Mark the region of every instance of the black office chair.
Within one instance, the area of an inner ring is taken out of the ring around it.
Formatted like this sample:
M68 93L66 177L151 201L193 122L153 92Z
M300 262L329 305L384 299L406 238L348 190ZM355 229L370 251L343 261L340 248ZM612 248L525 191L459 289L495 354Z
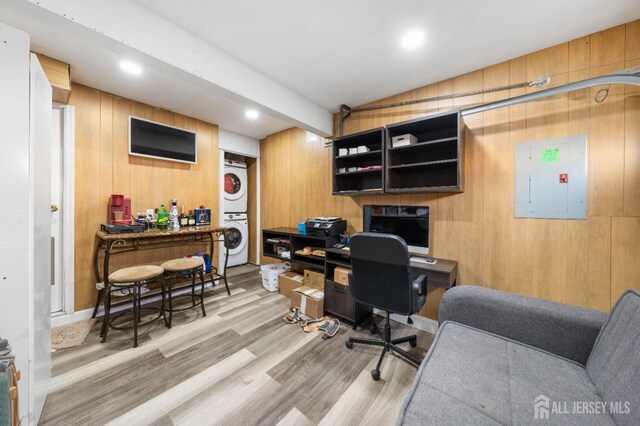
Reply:
M386 317L382 339L372 339L350 338L346 343L347 348L351 349L354 343L379 346L384 348L375 369L371 373L373 379L377 381L380 377L380 367L386 352L391 350L418 368L421 361L396 345L407 342L414 348L417 343L417 336L413 335L391 340L390 312L408 316L420 310L425 303L427 280L423 274L414 281L411 276L410 260L406 242L396 235L379 233L358 233L351 238L350 247L352 271L350 275L350 285L352 286L354 298L359 302L385 311ZM376 330L375 324L371 331L375 334Z

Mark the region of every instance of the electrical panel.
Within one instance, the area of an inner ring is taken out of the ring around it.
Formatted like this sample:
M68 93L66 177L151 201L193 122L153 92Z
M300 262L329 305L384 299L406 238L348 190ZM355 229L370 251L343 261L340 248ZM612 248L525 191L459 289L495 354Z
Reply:
M519 143L515 145L515 218L587 219L587 169L588 165L587 154L587 135L578 135L544 140Z

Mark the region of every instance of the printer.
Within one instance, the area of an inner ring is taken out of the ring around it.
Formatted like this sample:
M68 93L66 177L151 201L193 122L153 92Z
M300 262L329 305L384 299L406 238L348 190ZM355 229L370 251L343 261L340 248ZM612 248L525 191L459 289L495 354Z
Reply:
M305 223L306 234L310 236L333 237L337 237L346 231L346 222L344 219L337 217L314 217L306 220Z

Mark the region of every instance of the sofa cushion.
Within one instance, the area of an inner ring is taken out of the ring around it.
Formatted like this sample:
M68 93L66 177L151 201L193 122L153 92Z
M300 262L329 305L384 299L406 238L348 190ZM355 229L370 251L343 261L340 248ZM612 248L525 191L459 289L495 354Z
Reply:
M640 292L633 290L628 290L619 299L614 306L608 319L597 338L587 364L586 369L598 392L606 402L618 404L621 409L619 413L612 413L617 424L626 425L640 425Z
M541 395L549 398L550 404L566 402L567 411L573 411L573 401L602 402L582 365L521 343L453 322L445 322L441 326L435 341L420 368L412 389L404 402L398 424L449 424L453 425L466 424L488 425L503 424L528 424L534 421L534 400ZM579 415L554 413L551 404L549 418L554 424L597 425L614 424L609 414Z

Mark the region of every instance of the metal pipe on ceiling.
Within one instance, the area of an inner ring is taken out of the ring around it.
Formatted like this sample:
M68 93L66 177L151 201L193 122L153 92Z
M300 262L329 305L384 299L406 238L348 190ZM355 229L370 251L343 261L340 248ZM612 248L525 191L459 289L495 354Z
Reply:
M535 92L472 107L460 110L463 116L479 113L525 102L537 100L548 97L571 92L600 85L614 84L618 84L640 86L640 73L625 73L623 72L596 77Z
M596 86L616 84L640 86L640 67L634 67L610 74L591 78L531 93L484 104L460 110L463 116L479 113L495 109L554 96ZM409 101L363 108L351 108L346 105L341 105L339 115L339 131L341 137L343 134L343 121L353 113L413 104L430 101L432 99L423 99L421 100ZM475 91L469 93L448 95L441 98L468 96L477 94ZM497 91L504 88L494 88L487 91ZM601 102L606 98L606 94L602 99L596 101ZM607 94L609 89L605 89ZM541 83L536 85L540 87ZM533 83L537 83L538 79Z

